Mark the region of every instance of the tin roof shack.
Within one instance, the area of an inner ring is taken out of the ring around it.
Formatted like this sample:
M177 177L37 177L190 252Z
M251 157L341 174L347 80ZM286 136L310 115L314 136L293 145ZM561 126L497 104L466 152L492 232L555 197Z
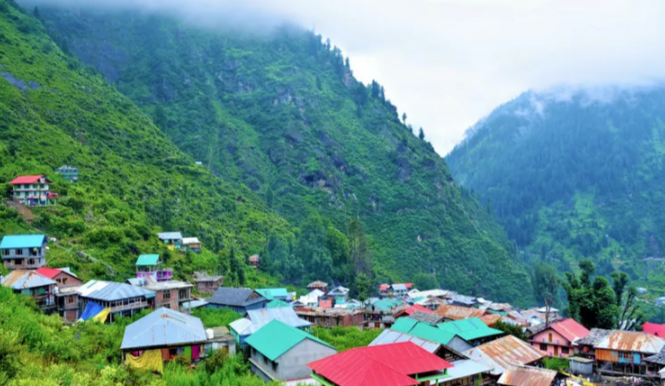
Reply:
M58 289L63 290L61 289L72 287L77 287L82 284L81 280L68 268L50 268L42 267L37 269L37 273L48 278L56 281Z
M598 372L601 374L613 376L626 376L653 377L648 372L648 367L644 359L659 353L665 345L665 340L644 332L637 332L616 330L611 332L608 336L601 340L595 346L595 354Z
M154 281L158 282L171 280L173 276L173 273L171 268L162 267L162 263L158 254L145 254L139 256L136 262L136 270L137 274L136 277L140 279L146 278L150 278Z
M78 168L70 166L65 165L55 169L55 172L71 183L75 182L78 180L79 176L79 172Z
M288 325L278 320L272 320L249 337L246 342L251 347L250 354L251 371L266 381L287 381L305 378L309 376L311 372L307 366L308 363L336 354L337 350L332 346L306 332Z
M498 381L498 385L509 386L554 386L557 373L556 371L534 367L526 366L509 366L501 376Z
M243 315L249 310L253 310L265 308L268 300L252 289L244 288L219 287L208 301L207 308L227 308Z
M487 365L492 368L490 375L493 379L497 379L511 366L521 366L532 365L544 358L541 353L533 349L529 344L518 339L511 335L504 337L471 349L463 353L473 360Z
M173 280L157 282L150 276L142 278L135 278L127 280L128 283L134 286L141 287L155 292L155 308L161 308L163 307L175 310L183 310L183 304L191 301L192 299L191 292L193 287L192 284Z
M310 322L315 326L325 327L330 328L338 326L346 327L355 326L361 329L363 328L364 320L364 313L362 310L339 308L298 308L294 310L298 316L305 320Z
M327 283L320 281L315 281L308 284L307 289L310 291L318 290L323 292L324 293L327 291L328 285Z
M401 386L429 384L431 380L444 379L448 376L448 369L452 368L451 364L411 342L402 342L397 343L356 348L307 364L313 371L311 377L325 385L340 386Z
M503 332L489 327L478 318L472 318L446 322L438 324L437 327L442 330L459 336L471 345L475 347L498 338L504 334Z
M312 322L299 318L295 311L289 307L279 307L277 308L269 308L254 310L249 310L246 317L235 321L230 324L232 334L235 338L237 343L244 348L246 339L261 328L273 320L278 320L292 327L307 330L312 326Z
M9 270L28 270L41 268L46 265L46 253L47 239L45 235L41 234L33 235L8 235L4 236L0 245L0 251L4 265Z
M164 243L165 243L170 250L177 250L181 249L182 241L183 238L181 232L163 232L158 234L159 239Z
M12 289L14 293L24 295L31 296L34 300L36 304L43 312L48 313L55 311L56 307L54 293L55 295L56 281L43 276L35 271L21 270L15 270L4 276L0 282L1 285Z
M200 319L165 308L160 308L126 327L121 346L123 354L123 362L133 367L142 368L141 356L151 355L158 351L163 361L173 360L178 355L183 355L193 361L198 361L203 353L203 347L208 339L202 323Z
M200 241L197 237L184 237L182 240L182 245L183 251L189 250L196 253L200 253L201 251L202 245Z
M204 351L206 356L211 354L216 351L221 350L229 355L234 355L236 352L236 340L229 332L228 328L222 326L210 329L206 329L207 340L204 347Z
M445 320L457 320L466 319L474 317L478 317L479 318L490 313L485 310L451 305L443 304L436 310L436 314L440 316Z
M339 304L345 304L348 299L349 289L341 286L339 286L330 290L325 296L325 297L333 300L333 306Z
M78 291L80 296L81 309L85 311L89 303L93 303L91 307L95 305L110 309L109 322L113 322L116 317L123 316L130 316L146 308L154 308L155 292L153 291L123 283L110 282L104 281L92 280L79 287Z
M577 339L585 337L589 335L590 331L573 319L568 319L553 324L539 332L531 336L529 341L531 345L538 348L545 355L551 357L567 358L573 349L573 344Z
M203 272L195 272L194 277L195 287L198 292L202 294L212 294L223 285L224 276L212 276L207 273Z
M587 336L579 339L574 342L574 346L576 347L576 353L586 358L595 359L595 346L612 333L612 330L600 329L596 328L592 328Z
M248 260L248 264L253 267L256 268L259 266L260 262L260 255L256 254L254 255L249 256Z
M256 289L255 291L265 298L270 301L276 299L287 301L291 301L294 299L289 299L288 292L286 288L268 288L264 289Z
M50 185L52 182L42 175L32 175L28 176L20 176L10 182L13 188L13 200L27 206L45 206L56 205L59 198L59 195L50 191Z

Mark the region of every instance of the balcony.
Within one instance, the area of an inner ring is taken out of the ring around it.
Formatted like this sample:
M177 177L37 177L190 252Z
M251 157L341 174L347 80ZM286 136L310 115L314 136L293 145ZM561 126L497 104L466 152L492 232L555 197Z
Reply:
M148 302L146 301L142 301L140 302L134 302L129 304L125 304L113 307L111 307L111 313L115 313L139 308L147 308L148 306Z

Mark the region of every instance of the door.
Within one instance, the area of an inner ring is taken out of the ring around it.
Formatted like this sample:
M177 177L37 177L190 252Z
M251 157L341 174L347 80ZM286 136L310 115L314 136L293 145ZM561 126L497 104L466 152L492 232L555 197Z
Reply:
M554 346L554 357L558 357L559 355L559 348L558 346Z

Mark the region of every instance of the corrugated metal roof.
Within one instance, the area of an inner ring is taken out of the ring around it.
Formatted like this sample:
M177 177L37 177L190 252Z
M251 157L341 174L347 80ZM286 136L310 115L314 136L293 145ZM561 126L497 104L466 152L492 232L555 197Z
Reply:
M154 291L149 290L139 287L123 283L110 282L94 280L92 280L79 287L79 294L83 297L103 301L113 301L132 298L142 297L154 297L155 295Z
M30 248L39 248L43 246L46 242L46 236L42 234L35 234L33 235L8 235L4 236L0 245L0 249Z
M405 333L409 333L418 323L418 321L409 317L402 317L404 318L399 318L391 328L393 330Z
M20 270L16 270L3 277L0 283L4 286L17 290L35 288L56 284L55 281L41 275L35 271Z
M398 319L391 329L392 330L400 332L445 345L449 344L451 340L455 337L455 334L444 331L425 323L421 323L411 318L404 317Z
M560 334L570 342L572 343L577 339L585 337L589 335L590 331L580 324L574 320L569 318L563 321L554 324L550 326L553 330Z
M476 317L472 318L441 323L436 326L442 330L459 336L463 339L469 341L492 336L503 334L503 332L489 327L481 320Z
M182 239L182 235L181 232L161 232L163 233L158 233L158 237L162 240L165 240Z
M594 346L605 338L612 333L612 330L600 329L596 328L592 328L589 335L585 337L579 339L574 343L577 345Z
M397 331L389 330L384 330L378 337L368 345L371 346L403 342L409 341L419 346L429 352L434 353L441 347L440 343L424 339L411 335Z
M210 299L208 299L208 303L226 306L246 307L253 304L266 301L266 298L265 298L253 290L246 288L241 288L219 287Z
M231 326L239 335L249 335L254 333L273 320L278 320L292 327L301 328L311 327L312 323L300 318L291 307L279 307L275 308L267 308L256 310L247 310L247 318L251 321L250 325L246 326L238 324L238 329L232 323Z
M398 290L406 291L407 289L406 285L402 284L394 284L391 286L393 290L400 291Z
M411 342L396 343L355 348L308 364L315 372L336 384L342 386L404 386L417 385L420 383L408 375L431 372L439 372L451 367L451 364Z
M182 304L182 308L183 310L200 308L200 307L204 307L207 303L207 301L203 299L198 299L200 300L195 300L186 302Z
M418 321L429 324L434 325L440 322L442 317L434 313L426 313L418 311L417 311L408 317Z
M528 344L518 339L511 335L507 336L482 345L464 352L469 358L486 364L493 368L492 374L499 375L503 373L507 367L515 365L527 365L541 359L543 355Z
M328 292L328 295L334 296L341 295L346 295L349 293L349 289L341 286L339 286L334 288Z
M431 314L435 313L434 312L422 306L418 305L413 305L399 312L396 316L398 317L401 315L405 314L410 316L414 314L416 312L421 312Z
M182 243L185 245L196 244L200 244L200 242L198 238L196 237L186 237L182 239Z
M277 297L288 297L288 292L286 288L266 288L264 289L256 289L255 291L262 295L264 297L269 300L272 300Z
M486 311L478 309L450 305L442 304L435 313L445 318L455 320L465 319L475 317L481 317L486 314Z
M278 320L272 320L246 339L246 343L268 358L273 361L304 340L309 339L320 344L335 349L334 347L327 343L306 332L288 325Z
M439 383L448 382L464 378L479 374L485 373L489 373L491 371L491 367L481 363L476 362L472 360L459 360L450 363L454 366L448 369L448 376L439 379ZM528 383L523 385L529 385Z
M650 354L655 354L660 352L665 345L665 340L650 334L643 332L624 331L616 330L611 333L594 346L597 349L604 349L629 352L636 352Z
M557 374L557 372L553 370L544 369L526 366L512 366L507 368L498 381L499 385L514 386L551 386Z
M157 254L145 254L139 256L136 262L136 266L153 266L158 264L159 259L159 255Z
M324 282L320 281L314 281L307 285L307 288L322 288L327 287L328 284Z
M32 184L37 183L40 179L44 177L43 175L30 175L28 176L20 176L16 178L10 182L11 185L22 184Z
M276 299L275 299L271 301L266 305L266 308L274 308L287 307L291 307L290 304L282 300Z
M399 306L400 305L404 304L404 302L400 300L396 299L385 298L380 300L379 300L371 304L371 308L384 312L387 312Z
M121 347L122 350L166 346L180 346L205 342L207 338L201 319L165 308L160 308L126 327Z

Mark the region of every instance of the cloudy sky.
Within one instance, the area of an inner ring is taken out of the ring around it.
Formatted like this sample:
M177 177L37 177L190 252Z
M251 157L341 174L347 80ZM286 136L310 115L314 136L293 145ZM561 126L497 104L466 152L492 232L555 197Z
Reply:
M387 95L415 128L423 126L426 136L443 156L463 138L466 129L497 106L515 97L527 89L545 89L552 86L596 86L608 84L626 86L650 84L665 79L665 4L663 0L315 0L108 0L112 4L135 7L148 11L167 10L199 24L214 27L232 22L251 28L265 28L284 21L294 22L328 37L349 56L354 73L365 83L375 79L385 86ZM99 4L107 0L38 0L44 2Z

